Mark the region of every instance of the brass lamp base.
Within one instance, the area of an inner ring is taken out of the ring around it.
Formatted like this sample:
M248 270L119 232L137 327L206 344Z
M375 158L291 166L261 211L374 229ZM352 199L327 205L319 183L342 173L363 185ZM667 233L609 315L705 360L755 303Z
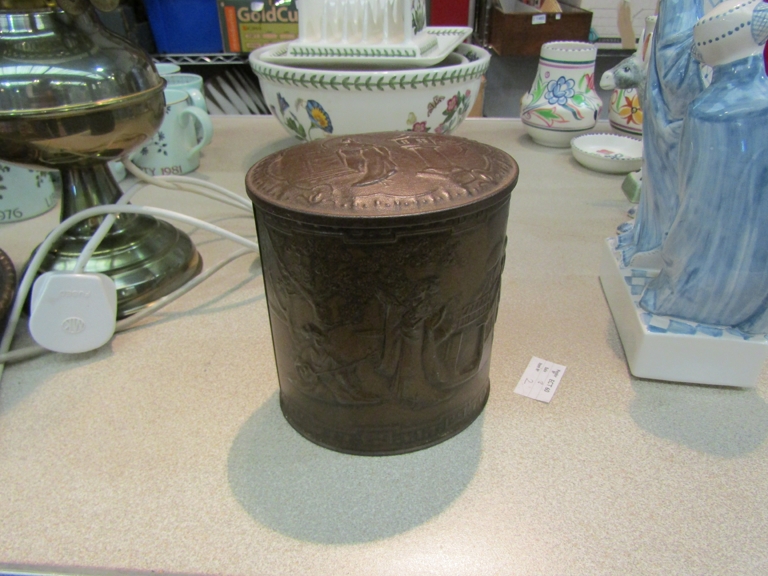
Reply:
M122 194L106 163L136 149L159 129L165 116L164 80L159 76L146 52L102 28L89 3L105 8L115 7L116 0L56 0L63 10L53 8L51 0L0 0L0 159L62 170L62 220L88 208L116 203ZM145 216L120 215L85 270L104 273L114 280L118 290L118 317L125 317L181 286L202 269L201 259L188 236L170 225ZM82 221L67 233L45 259L41 272L74 270L81 251L103 220L103 216Z
M122 214L117 217L113 226L85 266L85 271L106 274L116 283L117 291L118 319L126 317L179 288L202 270L202 259L188 235L168 223L146 215ZM84 167L63 167L62 220L87 207L114 203L122 193L104 162ZM40 272L74 270L81 252L104 218L97 217L85 221L74 227L56 244L43 261Z
M109 234L88 262L85 271L106 274L116 283L117 291L118 319L126 317L179 288L199 273L202 267L202 259L188 235L166 222L145 215L129 215L129 221L122 230ZM78 258L87 241L88 237L66 236L49 253L42 265L41 272L74 270Z

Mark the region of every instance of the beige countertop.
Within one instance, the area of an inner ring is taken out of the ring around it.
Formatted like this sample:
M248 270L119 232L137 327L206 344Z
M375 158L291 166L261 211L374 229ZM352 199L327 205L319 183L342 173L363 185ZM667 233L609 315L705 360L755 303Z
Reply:
M257 257L242 257L170 307L95 352L69 356L54 354L7 367L0 386L0 564L52 571L270 575L677 574L768 574L768 384L764 370L756 389L729 389L645 381L632 378L598 279L601 244L626 217L627 204L620 190L622 177L591 172L576 163L568 150L546 149L531 143L517 120L470 119L456 133L494 145L516 157L522 171L511 201L508 248L491 364L491 396L484 412L465 432L433 448L406 455L377 458L343 455L303 440L282 418L262 280ZM294 143L270 117L214 117L214 143L205 151L198 175L244 194L244 173L258 158ZM180 193L146 189L134 201L192 214L252 238L255 234L252 215ZM568 366L553 402L545 405L512 392L532 355ZM19 267L59 217L54 211L30 221L0 225L0 245ZM188 229L209 265L239 248L206 232Z

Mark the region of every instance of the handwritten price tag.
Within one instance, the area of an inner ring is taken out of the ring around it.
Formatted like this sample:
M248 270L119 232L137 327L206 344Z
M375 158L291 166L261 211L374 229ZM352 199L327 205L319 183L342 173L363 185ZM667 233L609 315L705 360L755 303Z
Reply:
M552 363L537 357L533 357L513 392L540 401L548 403L550 402L567 367Z

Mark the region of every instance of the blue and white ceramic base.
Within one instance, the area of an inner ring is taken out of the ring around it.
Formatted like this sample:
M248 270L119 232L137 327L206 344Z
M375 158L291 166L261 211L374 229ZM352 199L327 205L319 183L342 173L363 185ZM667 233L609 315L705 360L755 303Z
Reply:
M732 329L684 321L670 317L653 315L638 306L638 302L646 284L658 274L658 270L619 266L620 255L615 249L615 237L606 240L601 260L600 280L622 343L631 373L639 378L698 384L737 387L755 387L762 368L768 356L768 342L764 336L751 336Z

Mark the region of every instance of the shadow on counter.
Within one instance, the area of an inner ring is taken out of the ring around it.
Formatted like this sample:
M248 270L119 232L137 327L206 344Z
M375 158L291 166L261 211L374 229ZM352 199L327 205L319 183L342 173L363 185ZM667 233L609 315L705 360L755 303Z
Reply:
M276 392L242 427L231 448L229 456L229 484L236 499L252 517L269 528L296 539L326 544L352 544L387 538L419 526L442 512L463 492L474 476L480 461L483 414L459 435L428 449L397 456L356 456L335 452L315 445L295 432L283 417L279 405L279 398Z
M629 407L630 414L639 427L659 437L670 440L700 452L726 458L735 458L753 451L762 445L768 436L768 406L755 389L745 389L639 380L632 378L632 386L636 395Z

